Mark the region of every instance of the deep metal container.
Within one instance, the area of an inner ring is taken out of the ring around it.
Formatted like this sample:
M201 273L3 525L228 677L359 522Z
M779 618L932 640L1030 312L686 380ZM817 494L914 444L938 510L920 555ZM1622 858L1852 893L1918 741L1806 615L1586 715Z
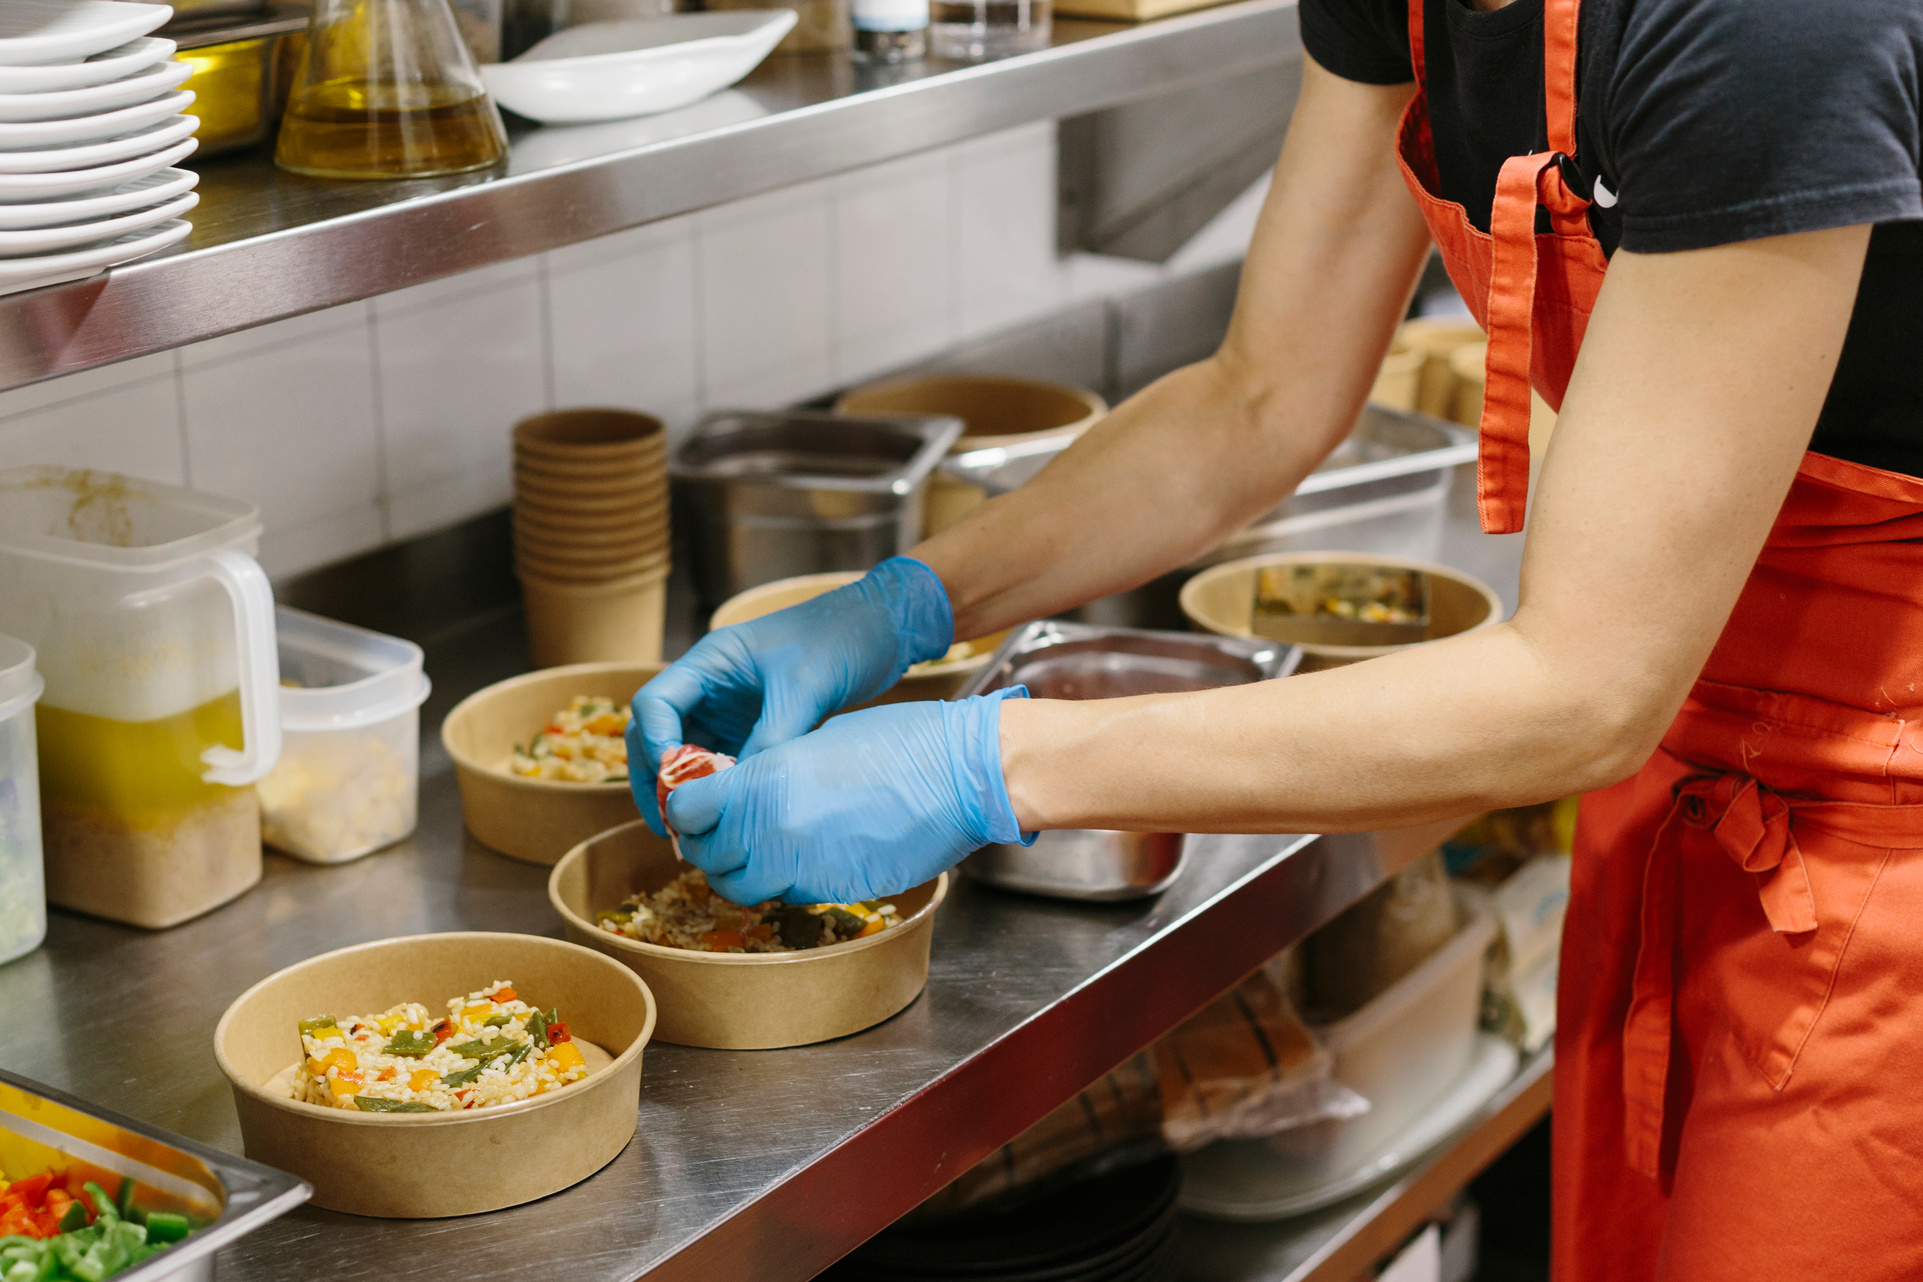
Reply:
M1014 632L962 696L987 693L1012 685L1026 685L1035 698L1094 699L1202 690L1251 683L1288 675L1301 660L1298 648L1271 642L1085 625L1045 619ZM1185 863L1185 834L1103 830L1054 830L1041 832L1032 846L993 844L971 854L961 867L973 879L1002 888L1057 898L1103 901L1134 899L1160 893L1180 875Z
M165 1278L188 1282L212 1282L215 1252L307 1200L312 1190L298 1178L107 1111L31 1080L0 1069L0 1168L15 1180L49 1169L75 1170L94 1180L104 1173L114 1180L102 1185L112 1191L121 1177L135 1181L134 1204L145 1210L163 1210L186 1215L205 1226L139 1264L114 1275L116 1282L153 1282Z
M697 590L708 610L746 589L782 578L831 571L862 571L913 546L921 537L923 484L964 426L959 419L942 416L860 416L787 410L779 413L723 412L707 416L675 451L669 466L677 504L676 525L691 535Z
M1475 435L1433 416L1370 404L1365 408L1354 430L1289 497L1196 562L1195 568L1259 552L1331 548L1433 559L1454 468L1476 458ZM1012 491L1046 466L1070 442L1050 440L986 448L951 456L940 469L953 480L977 486L992 496Z

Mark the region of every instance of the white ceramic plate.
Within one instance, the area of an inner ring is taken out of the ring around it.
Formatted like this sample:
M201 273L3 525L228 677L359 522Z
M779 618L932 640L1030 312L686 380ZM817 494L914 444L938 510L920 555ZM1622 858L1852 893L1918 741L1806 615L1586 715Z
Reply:
M181 114L195 99L195 93L179 89L146 102L108 112L60 120L29 122L0 122L0 151L39 147L67 145L117 138Z
M38 201L20 204L0 204L0 232L59 227L70 224L96 221L169 201L195 188L200 175L189 170L162 169L98 195L62 200Z
M73 171L18 174L0 173L0 204L37 202L86 193L103 193L150 173L169 167L193 152L198 144L195 139L189 138L163 150L117 163Z
M91 275L100 270L148 255L184 239L192 230L191 223L174 220L103 243L65 252L15 259L0 259L0 293L12 293Z
M158 37L144 36L80 61L38 66L0 66L0 94L27 94L81 88L119 79L148 68L171 57L178 48L175 41Z
M1481 1032L1469 1065L1441 1099L1354 1170L1330 1180L1303 1180L1267 1152L1260 1140L1219 1143L1183 1157L1182 1209L1202 1216L1237 1221L1265 1221L1281 1219L1329 1206L1406 1170L1434 1146L1470 1120L1514 1077L1520 1058L1510 1042Z
M488 89L501 105L531 119L554 124L602 121L656 113L687 105L738 82L767 56L798 19L794 9L729 11L586 23L549 36L512 61L479 68Z
M170 5L126 3L121 0L7 0L0 8L0 65L17 66L81 60L144 35L163 25L173 14Z
M61 91L26 93L0 93L0 122L42 121L96 114L147 101L179 87L193 72L192 64L180 61L165 61L114 81Z
M48 174L82 170L109 165L161 151L192 135L200 123L199 118L191 115L175 115L144 128L102 141L18 150L0 150L0 175Z
M190 191L152 207L100 220L28 230L0 230L0 261L32 255L41 255L80 247L117 238L184 215L199 203L199 195Z

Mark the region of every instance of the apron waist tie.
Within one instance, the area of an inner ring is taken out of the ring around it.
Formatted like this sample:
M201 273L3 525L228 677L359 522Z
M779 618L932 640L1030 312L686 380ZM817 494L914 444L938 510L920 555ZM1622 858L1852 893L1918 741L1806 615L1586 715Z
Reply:
M1862 843L1900 848L1923 848L1923 805L1851 803L1780 795L1745 773L1732 772L1693 776L1676 785L1674 804L1653 840L1644 879L1641 932L1623 1044L1623 1079L1627 1157L1632 1168L1651 1177L1658 1176L1672 1035L1677 937L1679 857L1672 836L1678 823L1710 831L1725 855L1756 878L1759 902L1772 931L1787 936L1818 929L1815 896L1796 829L1803 824ZM1777 1091L1786 1086L1791 1070L1787 1063L1769 1080Z

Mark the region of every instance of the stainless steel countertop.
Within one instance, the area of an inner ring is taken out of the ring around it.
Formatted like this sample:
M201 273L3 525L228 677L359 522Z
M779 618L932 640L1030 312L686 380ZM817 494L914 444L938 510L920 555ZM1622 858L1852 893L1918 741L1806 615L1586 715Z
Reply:
M856 67L844 54L772 57L736 88L672 113L601 124L546 128L516 123L506 164L481 174L412 182L327 182L281 173L262 152L196 164L203 176L192 235L180 248L84 281L0 298L0 390L588 239L639 224L1035 121L1076 114L1300 58L1294 0L1241 1L1143 25L1058 19L1051 48L976 66L934 60L908 68Z
M224 1280L361 1275L372 1260L412 1278L512 1278L533 1267L581 1282L636 1279L808 1279L1271 956L1333 915L1443 834L1402 837L1199 837L1185 877L1154 901L1099 906L1030 899L960 884L938 914L928 990L892 1021L849 1039L781 1052L723 1052L654 1045L646 1053L639 1134L617 1160L591 1179L545 1201L485 1216L449 1221L374 1221L304 1207L220 1255ZM393 935L463 928L561 934L544 892L547 869L510 862L465 837L447 759L434 747L425 753L420 832L408 842L346 866L314 867L270 855L264 883L234 903L174 930L154 934L54 912L46 947L0 970L0 1066L193 1138L240 1151L230 1089L213 1062L210 1033L228 1002L263 975L324 950ZM1470 540L1459 498L1444 555L1513 596L1517 538ZM479 681L438 670L436 707Z

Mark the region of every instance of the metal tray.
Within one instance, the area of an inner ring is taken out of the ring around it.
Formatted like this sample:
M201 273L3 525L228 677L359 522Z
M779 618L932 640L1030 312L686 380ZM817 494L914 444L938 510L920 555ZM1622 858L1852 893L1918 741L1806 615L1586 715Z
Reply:
M154 1282L162 1277L199 1282L213 1278L214 1253L307 1200L312 1190L298 1178L132 1120L12 1073L0 1069L0 1168L15 1176L33 1174L52 1165L90 1167L137 1182L136 1204L148 1209L176 1211L210 1224L139 1264L114 1275L114 1282Z
M1475 434L1433 416L1371 404L1366 406L1353 431L1285 501L1230 538L1231 545L1268 538L1278 523L1360 506L1441 500L1450 470L1477 457ZM980 449L954 455L941 464L943 474L979 487L991 496L1009 492L1029 480L1068 445L1067 441L1054 440Z
M1302 659L1299 648L1277 642L1093 626L1045 619L1014 631L963 694L982 694L1013 685L1027 685L1035 698L1087 699L1200 690L1251 683L1288 675ZM1101 901L1136 899L1162 892L1179 877L1186 863L1186 835L1086 829L1040 832L1032 846L992 844L972 854L961 866L972 879L1005 889L1056 898Z

